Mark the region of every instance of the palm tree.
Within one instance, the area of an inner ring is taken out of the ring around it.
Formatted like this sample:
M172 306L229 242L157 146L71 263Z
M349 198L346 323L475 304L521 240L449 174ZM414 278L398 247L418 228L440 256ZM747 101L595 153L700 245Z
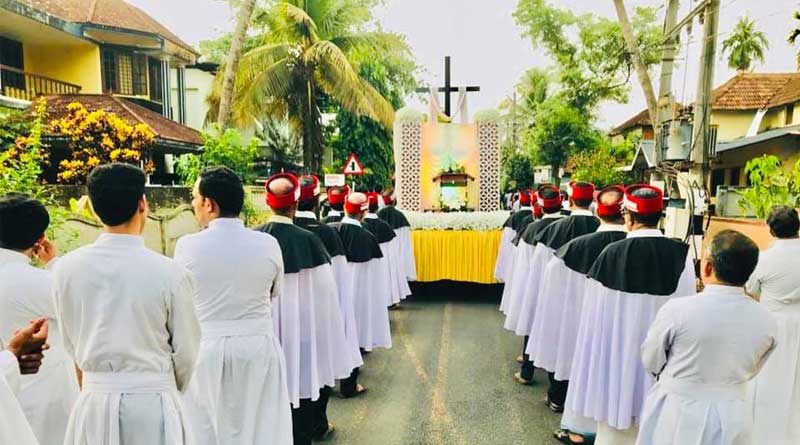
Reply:
M241 4L238 11L236 28L232 36L231 46L229 51L223 76L221 97L219 102L218 123L223 129L227 127L231 117L231 104L236 75L248 27L256 4L256 0L244 0Z
M394 108L377 90L361 77L348 55L360 51L409 53L409 49L402 37L389 33L363 30L372 18L368 0L288 0L276 4L256 17L256 21L264 26L263 44L242 56L233 94L233 120L247 125L254 119L263 119L267 117L285 118L301 137L302 142L304 166L307 171L317 173L321 171L324 143L320 104L332 100L344 109L358 115L366 116L390 128L394 118Z
M731 35L723 41L723 52L728 53L728 66L739 71L747 71L751 69L755 61L759 61L763 63L765 60L765 53L769 48L769 42L765 34L761 31L756 31L754 21L748 17L743 16L738 21Z
M790 44L794 45L800 36L800 25L799 25L793 29L789 36L788 41ZM800 11L795 11L793 16L795 20L800 20ZM797 55L797 64L799 70L800 68L800 50Z

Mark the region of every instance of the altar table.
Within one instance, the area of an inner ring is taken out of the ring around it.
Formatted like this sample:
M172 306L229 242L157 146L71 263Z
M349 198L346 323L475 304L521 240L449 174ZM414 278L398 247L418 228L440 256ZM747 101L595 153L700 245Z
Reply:
M428 282L443 280L448 280L486 284L498 283L493 276L501 238L501 230L483 231L453 230L413 230L412 235L417 274L417 281Z

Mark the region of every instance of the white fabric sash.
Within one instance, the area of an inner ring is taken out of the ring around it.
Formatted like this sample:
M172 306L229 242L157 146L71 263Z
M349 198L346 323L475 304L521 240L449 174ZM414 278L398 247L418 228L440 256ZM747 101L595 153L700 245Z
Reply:
M177 391L174 375L173 373L135 372L88 372L83 374L83 392L90 393L119 394L154 394Z
M686 380L663 376L657 383L666 393L680 396L694 400L711 401L719 401L744 400L747 395L747 383L729 384L715 384L692 382Z
M256 319L227 320L221 321L206 321L201 323L202 339L215 339L227 337L256 336L270 336L274 335L272 320L269 318L260 318Z

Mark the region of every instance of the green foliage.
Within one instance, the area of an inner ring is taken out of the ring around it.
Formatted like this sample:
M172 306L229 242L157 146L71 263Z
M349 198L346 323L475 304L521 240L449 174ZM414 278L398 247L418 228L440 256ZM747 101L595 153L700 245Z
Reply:
M755 29L755 22L746 16L742 16L738 21L731 35L722 42L722 46L723 52L728 54L728 67L741 71L749 71L755 61L765 62L765 53L769 48L769 41L765 33Z
M603 100L626 102L630 90L629 82L633 72L633 62L623 37L619 24L615 21L589 14L577 15L570 11L560 9L546 0L519 0L514 16L518 24L523 27L525 35L531 39L534 47L545 49L554 61L554 72L561 89L560 93L572 107L583 112L591 111ZM644 64L649 67L660 61L661 26L656 19L656 10L652 8L636 7L630 24L638 41Z
M27 118L17 113L1 114L0 135L3 145L0 155L0 189L3 193L14 192L23 193L40 200L47 205L53 205L52 196L40 180L42 172L42 164L47 161L47 155L41 139L46 111L46 102L42 100L35 103L32 116Z
M631 174L619 170L619 168L629 163L635 153L635 143L631 140L627 140L620 144L614 145L607 141L603 143L596 149L575 155L572 159L573 165L572 180L591 182L599 189L612 185L624 185L630 183L632 179Z
M232 33L228 32L215 39L199 41L199 51L202 55L203 62L208 62L222 65L226 63L232 40ZM259 45L260 41L259 37L255 36L247 36L244 41L243 54L255 48Z
M262 125L263 129L257 132L256 136L261 142L262 156L269 159L289 164L296 165L302 161L302 142L296 131L290 126L288 122L275 119L267 119Z
M600 134L590 126L584 114L555 97L541 104L536 125L526 133L525 142L533 154L537 163L552 166L554 175L571 155L579 153L596 148L600 140Z
M796 24L790 33L788 40L788 44L795 45L797 40L800 36L800 25ZM800 21L800 10L793 12L793 17L796 21ZM797 67L800 68L800 51L798 51L797 56Z
M203 133L204 143L202 154L198 155L191 154L182 156L178 161L177 173L187 185L192 186L203 169L209 166L221 165L230 168L240 176L245 184L251 183L256 179L255 162L259 154L259 141L254 137L246 143L240 133L233 129L226 129L223 133L217 125Z
M800 204L800 161L797 161L791 171L786 170L777 156L765 155L759 158L755 158L746 163L745 172L749 178L751 187L744 192L739 204L742 211L746 213L751 209L759 219L765 219L773 205L786 205L797 208Z
M20 111L2 108L0 108L0 151L5 152L16 144L17 140L20 136L29 134L31 125L29 116Z
M503 168L501 180L501 189L506 191L530 188L534 187L534 164L533 160L529 155L517 153L510 156L503 164Z

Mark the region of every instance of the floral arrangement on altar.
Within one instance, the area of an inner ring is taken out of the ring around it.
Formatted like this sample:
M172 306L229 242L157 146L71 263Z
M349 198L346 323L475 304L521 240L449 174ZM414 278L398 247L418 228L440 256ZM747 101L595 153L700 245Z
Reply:
M412 230L461 230L484 231L500 230L505 222L509 215L509 211L481 212L456 212L444 213L403 211L411 226Z

